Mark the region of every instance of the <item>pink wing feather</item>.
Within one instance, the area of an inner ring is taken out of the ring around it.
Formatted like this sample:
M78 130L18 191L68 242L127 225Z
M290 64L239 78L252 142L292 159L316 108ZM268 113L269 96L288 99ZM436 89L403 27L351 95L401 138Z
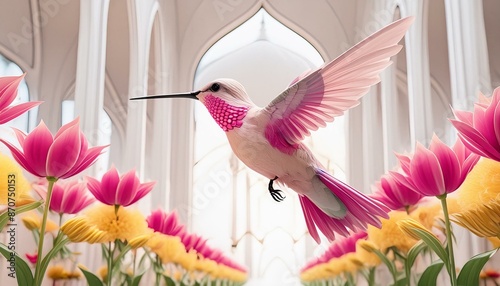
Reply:
M380 81L379 73L391 63L390 57L395 55L402 48L398 44L413 21L413 17L407 17L394 22L368 37L329 63L314 71L308 72L294 80L289 87L270 103L265 109L270 118L265 131L266 137L273 146L285 152L292 152L296 149L296 145L313 131L325 126L327 122L332 122L336 116L340 116L347 110L359 104L359 98L368 92L369 88Z

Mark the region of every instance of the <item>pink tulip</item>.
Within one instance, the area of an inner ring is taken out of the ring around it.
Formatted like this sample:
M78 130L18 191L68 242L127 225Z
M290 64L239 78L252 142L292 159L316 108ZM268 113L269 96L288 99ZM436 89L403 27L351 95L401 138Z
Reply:
M27 253L25 255L29 262L30 260L30 263L35 264L37 263L38 258L38 254L36 253L33 254Z
M442 142L438 137L434 135L428 150L422 144L418 143L413 157L401 155L398 156L402 170L402 172L391 172L395 179L404 185L425 196L439 196L453 192L461 185L468 173L479 159L479 156L465 151L461 142L457 140L456 144L451 148Z
M396 210L405 209L417 204L423 196L394 178L394 175L390 174L386 174L381 177L380 181L376 183L375 191L372 196L391 209Z
M42 103L43 102L37 101L33 101L19 104L15 106L8 106L13 102L17 96L18 87L20 83L24 78L25 74L19 76L14 76L0 77L0 124L3 124L17 117L32 108Z
M75 214L79 212L91 204L96 200L89 195L86 189L86 183L82 182L74 181L63 182L59 181L53 187L52 198L50 202L50 210L58 213Z
M91 177L86 177L88 182L87 187L97 200L108 205L115 205L128 206L136 202L147 194L153 189L155 182L141 183L134 169L120 176L115 167L111 167L111 169L103 175L101 181Z
M500 86L494 90L490 103L480 103L476 104L473 113L464 111L454 111L456 119L450 119L451 122L457 130L459 137L467 148L478 155L498 161L500 161Z
M107 146L101 146L90 148L84 135L79 128L79 119L77 118L60 128L54 137L42 121L32 132L27 135L20 130L14 129L19 143L22 147L22 151L10 143L0 138L0 142L4 143L10 150L16 161L26 170L32 174L39 177L49 177L59 179L72 177L83 171L95 162L102 151Z
M177 213L175 210L170 213L167 213L161 209L157 209L151 213L151 215L146 218L147 224L148 222L148 227L156 231L167 235L180 237L182 239L186 233L184 225L179 222Z

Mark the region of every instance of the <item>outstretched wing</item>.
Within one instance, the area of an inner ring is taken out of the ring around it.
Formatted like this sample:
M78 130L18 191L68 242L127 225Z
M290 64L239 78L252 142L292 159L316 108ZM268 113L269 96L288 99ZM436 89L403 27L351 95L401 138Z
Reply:
M326 64L314 71L305 74L294 80L290 86L276 98L264 109L264 113L271 115L265 131L266 137L273 146L283 151L293 147L312 131L325 126L327 122L333 121L335 116L341 115L347 110L359 104L359 98L368 92L370 87L380 81L379 73L391 63L390 57L398 53L401 48L398 44L413 21L413 17L407 17L394 22L378 31L354 46L331 62Z

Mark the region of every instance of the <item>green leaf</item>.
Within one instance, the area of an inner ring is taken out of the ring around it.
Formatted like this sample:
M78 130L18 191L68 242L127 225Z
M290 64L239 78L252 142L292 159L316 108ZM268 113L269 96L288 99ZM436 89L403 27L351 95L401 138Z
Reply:
M432 264L428 266L422 274L419 280L418 285L419 286L436 286L436 280L444 265L444 262L440 260L435 260Z
M375 249L374 248L373 253L377 255L382 262L387 266L391 274L395 277L397 274L397 270L393 262L387 258L388 257L381 252L381 251Z
M131 285L134 286L139 286L139 284L143 276L146 272L147 271L143 271L141 274L137 275L133 278L132 283Z
M448 263L449 258L448 257L447 251L443 246L439 240L433 235L429 233L417 228L413 228L413 229L420 239L422 239L428 247L432 249L438 256L440 259L446 263Z
M427 248L427 245L423 242L425 241L420 241L417 243L408 251L407 258L405 266L409 267L410 268L412 267L416 259L421 252Z
M56 243L58 244L54 245L52 249L48 252L39 265L41 274L39 279L43 279L46 270L52 258L56 256L63 246L64 247L69 241L68 237Z
M482 269L491 257L495 254L498 249L493 249L493 250L476 255L469 260L463 267L460 272L457 278L457 283L459 286L466 285L464 286L474 285L478 285L479 281L479 276Z
M404 277L400 279L396 281L397 282L393 285L396 286L403 286L408 285L407 280L408 282L407 277Z
M174 286L176 285L174 281L175 280L173 280L169 277L165 275L163 275L164 278L167 286Z
M33 285L34 280L32 272L28 264L21 258L16 253L14 257L15 257L15 276L19 285ZM12 251L8 249L7 245L1 244L0 245L0 251L3 256L8 260L11 256ZM8 261L5 262L9 263Z
M88 285L97 286L102 286L104 285L102 281L94 274L93 273L86 270L81 267L78 268L81 270L85 277L87 281Z
M39 207L39 206L43 204L43 201L37 201L21 206L15 208L15 215L19 215L20 214ZM9 213L11 213L12 212L6 211L0 215L0 229L3 229L7 223L8 223L10 218Z

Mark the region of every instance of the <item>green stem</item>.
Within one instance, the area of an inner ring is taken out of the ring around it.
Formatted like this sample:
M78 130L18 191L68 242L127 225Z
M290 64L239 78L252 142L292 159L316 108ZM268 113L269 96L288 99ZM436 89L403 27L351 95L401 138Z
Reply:
M112 277L113 261L113 254L111 242L109 242L108 245L108 262L107 260L108 267L106 283L109 286L111 286Z
M445 194L437 197L440 199L442 206L445 221L446 233L447 246L449 258L448 265L448 270L452 286L456 286L457 285L457 281L455 264L453 248L453 242L452 237L451 226L447 204L447 199L446 201L447 194Z
M48 183L47 193L45 201L45 205L43 211L42 223L40 231L40 235L38 243L38 254L37 261L35 267L35 272L34 281L36 286L41 285L43 279L44 273L41 269L40 264L43 258L43 248L47 219L49 210L53 187L58 178L51 177L47 177Z
M371 267L369 268L368 277L368 286L374 286L375 284L375 269L377 268L373 267Z
M158 255L156 255L155 263L156 265L155 269L156 268L155 275L156 273L155 285L158 286L160 285L161 277L161 273L159 271L161 263L161 261Z

